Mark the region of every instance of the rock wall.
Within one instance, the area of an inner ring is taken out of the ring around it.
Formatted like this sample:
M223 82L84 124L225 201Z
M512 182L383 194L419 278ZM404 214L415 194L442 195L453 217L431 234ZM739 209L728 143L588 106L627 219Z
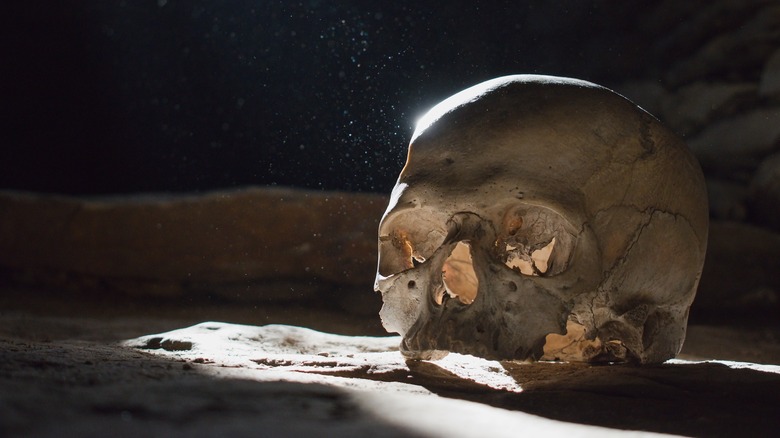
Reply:
M55 289L176 297L207 296L233 300L302 302L319 299L368 314L379 309L378 297L371 291L376 260L376 227L387 201L384 195L308 192L285 189L250 188L239 191L180 197L148 197L116 199L81 199L13 193L0 193L0 280L12 285L33 284ZM704 275L694 308L730 315L735 309L777 315L780 308L780 176L780 3L774 0L665 1L650 3L636 0L619 8L603 4L604 13L592 18L587 7L571 25L595 29L584 50L594 59L610 60L602 51L606 41L615 40L614 29L620 29L621 54L611 62L594 62L591 71L582 74L612 87L648 110L685 138L705 169L713 224Z
M88 291L164 297L207 296L224 299L250 301L331 301L349 308L371 302L373 279L376 262L376 230L387 200L381 195L314 192L272 188L249 188L237 191L210 193L198 196L153 196L107 199L84 199L6 192L0 194L0 270L7 283L32 285L76 291Z
M388 199L384 195L318 192L273 188L248 188L243 190L184 196L153 196L107 199L85 199L6 192L0 192L0 285L38 288L72 296L74 300L113 297L187 299L199 298L251 304L288 303L298 306L327 306L359 315L376 315L381 305L380 296L372 290L377 256L376 231ZM780 234L745 223L716 220L711 226L708 254L693 312L725 318L776 315L780 309Z

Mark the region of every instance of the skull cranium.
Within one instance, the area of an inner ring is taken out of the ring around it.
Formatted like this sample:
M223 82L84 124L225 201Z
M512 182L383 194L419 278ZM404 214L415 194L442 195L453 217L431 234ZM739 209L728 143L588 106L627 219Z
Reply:
M375 289L381 291L384 303L380 314L386 330L403 335L401 350L409 358L438 358L450 351L495 359L554 359L580 361L611 361L660 362L677 355L684 339L688 312L695 294L705 254L708 223L706 190L700 168L682 141L642 109L610 90L582 80L534 75L516 75L491 80L462 91L435 106L419 121L409 146L408 157L379 228L379 259Z

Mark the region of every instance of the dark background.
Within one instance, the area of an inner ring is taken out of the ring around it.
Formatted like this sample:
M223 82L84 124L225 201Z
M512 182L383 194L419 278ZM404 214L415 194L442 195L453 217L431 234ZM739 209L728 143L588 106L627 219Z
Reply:
M489 78L512 73L538 73L571 76L606 84L659 67L662 57L652 51L636 21L653 24L638 1L416 2L314 1L87 0L79 1L18 2L0 7L2 56L0 67L0 188L71 194L97 194L172 191L198 191L247 185L282 185L331 190L389 192L404 162L406 146L416 119L438 101L463 88Z

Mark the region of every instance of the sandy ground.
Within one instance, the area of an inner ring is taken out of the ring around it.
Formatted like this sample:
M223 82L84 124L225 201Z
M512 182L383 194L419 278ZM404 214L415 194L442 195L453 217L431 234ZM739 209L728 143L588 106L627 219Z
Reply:
M377 317L348 315L330 309L216 305L205 303L159 303L144 305L127 303L75 302L55 298L33 299L29 291L4 291L0 314L0 436L361 436L506 436L523 432L563 435L603 436L623 429L696 436L773 436L780 426L776 412L780 402L780 367L757 367L746 363L780 364L780 341L776 328L691 325L681 362L652 367L501 363L483 364L463 363L404 362L392 348L393 338L376 340L386 352L354 350L367 342L351 337L319 342L332 346L331 351L298 351L293 337L260 340L262 336L225 336L210 349L184 338L196 332L177 331L208 320L252 325L287 324L347 335L382 335ZM290 348L284 361L270 353L269 346ZM222 332L261 330L230 324ZM742 363L708 362L698 363L694 359L721 359ZM245 356L227 354L241 344ZM136 338L135 349L122 342Z

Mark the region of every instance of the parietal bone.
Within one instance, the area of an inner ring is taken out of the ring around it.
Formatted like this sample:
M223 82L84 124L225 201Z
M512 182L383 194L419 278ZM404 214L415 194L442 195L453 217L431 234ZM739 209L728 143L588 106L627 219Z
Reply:
M652 116L622 96L603 87L582 80L538 75L515 75L490 80L459 92L435 106L418 122L409 146L408 156L379 227L379 257L375 285L384 300L380 313L385 329L402 335L401 352L409 359L437 359L453 351L491 359L532 360L662 362L677 355L684 341L688 314L702 270L707 241L708 217L706 188L699 165L684 143Z

